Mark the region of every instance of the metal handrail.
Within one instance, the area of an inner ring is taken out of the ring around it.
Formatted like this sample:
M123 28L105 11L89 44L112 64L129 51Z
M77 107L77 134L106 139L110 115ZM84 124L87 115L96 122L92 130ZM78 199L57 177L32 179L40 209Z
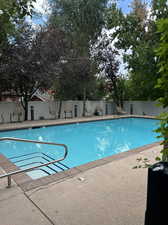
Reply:
M43 165L33 166L35 167L28 168L21 170L14 171L0 176L0 178L4 178L7 177L8 179L8 186L6 187L10 188L11 186L11 176L25 172L31 171L41 167L50 165L63 160L66 158L68 153L68 149L66 145L64 144L60 144L52 142L47 142L32 140L16 138L8 137L2 137L4 138L0 138L0 141L4 141L8 140L11 141L26 142L31 143L42 144L53 145L60 146L64 147L65 151L64 156L62 158L48 162L49 163L44 163Z

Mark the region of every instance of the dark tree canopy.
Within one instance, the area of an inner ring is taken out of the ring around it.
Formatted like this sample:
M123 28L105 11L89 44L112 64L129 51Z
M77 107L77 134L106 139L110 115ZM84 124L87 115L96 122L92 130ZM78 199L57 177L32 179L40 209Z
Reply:
M27 119L27 112L28 102L31 98L34 93L39 89L45 88L46 89L51 87L56 76L58 72L58 65L61 58L64 54L66 50L66 45L63 32L58 29L53 27L45 28L38 32L39 33L34 33L30 25L26 24L21 24L13 41L9 48L6 62L1 67L1 73L2 77L5 76L6 85L5 90L9 90L13 92L22 99L22 104L25 111L25 119Z

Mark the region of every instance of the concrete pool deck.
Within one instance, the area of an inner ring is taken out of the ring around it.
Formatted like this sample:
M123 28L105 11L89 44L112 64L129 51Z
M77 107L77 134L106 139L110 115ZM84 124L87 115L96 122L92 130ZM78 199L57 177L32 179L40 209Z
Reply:
M51 225L134 225L144 225L144 218L146 198L147 169L132 169L137 163L137 158L146 157L152 162L156 155L158 155L161 148L161 146L157 145L136 154L130 154L126 157L122 157L102 165L81 172L75 175L48 184L44 184L28 191L20 188L13 181L11 189L6 189L6 179L0 179L0 225ZM34 126L38 124L34 122Z
M146 198L147 169L132 169L133 166L137 164L136 159L139 157L145 157L152 158L157 155L161 147L158 146L142 152L136 155L130 156L86 171L71 178L48 184L32 190L25 192L14 184L10 189L6 189L6 179L0 180L0 224L5 225L54 225L125 225L144 225L144 218Z

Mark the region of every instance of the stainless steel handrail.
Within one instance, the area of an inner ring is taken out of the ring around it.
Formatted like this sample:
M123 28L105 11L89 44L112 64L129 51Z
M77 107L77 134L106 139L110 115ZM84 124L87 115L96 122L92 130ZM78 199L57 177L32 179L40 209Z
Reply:
M2 137L4 138L0 138L0 141L4 141L9 140L9 141L26 142L31 143L42 144L53 145L60 146L64 147L65 152L63 157L59 159L51 161L47 163L45 163L42 165L40 165L29 168L21 170L19 170L8 173L5 174L0 176L0 178L4 178L7 177L8 179L8 186L7 186L8 188L11 187L11 176L25 172L31 171L44 166L49 166L47 165L53 164L57 162L61 161L65 159L68 153L68 149L66 145L65 144L61 144L52 142L47 142L32 140L16 138L8 137Z

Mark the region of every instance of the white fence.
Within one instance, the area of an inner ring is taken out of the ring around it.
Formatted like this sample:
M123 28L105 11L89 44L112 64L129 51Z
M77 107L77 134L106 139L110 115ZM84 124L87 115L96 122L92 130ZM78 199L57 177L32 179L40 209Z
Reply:
M52 119L57 119L58 117L59 106L60 102L58 101L43 102L39 101L31 101L28 105L28 120ZM8 102L0 102L0 123L5 123L12 122L23 121L24 117L24 111L20 103ZM110 114L114 114L115 112L115 105L113 102L97 101L86 101L86 116L90 116L94 115L96 109L100 114L101 115ZM83 101L64 101L62 102L61 113L61 118L65 118L65 116L70 117L68 116L75 117L82 117L83 109Z
M145 115L156 116L163 112L168 112L168 108L164 108L164 110L160 105L159 107L158 102L152 101L125 101L124 104L124 111L125 111L129 114L141 115Z
M59 105L59 101L42 102L38 101L29 102L28 119L30 120L51 119L55 119L58 117ZM164 111L168 111L168 109L164 109L161 107L156 106L157 102L145 101L125 101L123 111L129 114L144 115L158 115ZM8 102L0 102L0 123L5 123L12 122L23 121L24 117L24 112L22 107L20 103ZM86 101L86 116L90 116L94 115L96 109L100 115L105 115L116 114L116 108L114 102L98 101ZM78 117L82 117L83 109L83 101L63 101L62 103L61 118L65 118L65 111L67 116Z

